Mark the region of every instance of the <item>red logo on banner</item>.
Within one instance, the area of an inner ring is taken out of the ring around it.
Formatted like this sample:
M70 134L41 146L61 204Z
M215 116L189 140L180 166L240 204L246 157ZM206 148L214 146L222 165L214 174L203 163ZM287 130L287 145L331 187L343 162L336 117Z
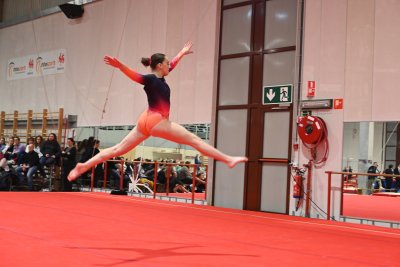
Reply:
M314 97L315 95L315 91L316 85L315 81L308 81L308 84L307 97Z
M61 52L58 59L59 63L64 63L65 60L63 52L62 54Z
M334 109L343 109L343 99L334 99Z

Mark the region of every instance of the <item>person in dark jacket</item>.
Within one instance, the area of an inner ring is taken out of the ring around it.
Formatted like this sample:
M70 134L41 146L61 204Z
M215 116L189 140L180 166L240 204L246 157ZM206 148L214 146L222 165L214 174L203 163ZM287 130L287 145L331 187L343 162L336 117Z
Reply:
M33 189L33 176L36 172L38 168L39 164L39 158L38 154L34 151L34 146L35 145L32 144L28 145L28 153L25 153L22 159L22 163L18 168L17 166L16 172L17 172L20 184L23 182L24 178L24 173L25 173L28 180L28 186L30 191L34 190Z
M395 180L394 189L395 187L395 192L398 192L399 194L400 190L400 177L396 177ZM400 163L397 167L397 168L394 169L394 174L396 175L400 175Z
M81 163L83 163L87 161L96 155L101 151L99 151L100 141L95 139L93 138L95 137L89 137L89 138L86 142L85 149L79 161Z
M44 143L42 147L41 151L43 155L40 159L40 164L43 166L49 166L54 164L57 163L60 158L61 153L61 149L56 136L54 133L51 133L48 138Z
M8 144L5 146L1 152L3 156L3 157L0 161L0 167L4 169L6 172L10 171L10 169L8 165L8 161L13 159L11 158L14 148L14 138L10 136Z
M186 161L185 163L186 164L182 166L178 172L178 179L185 184L192 184L192 175L190 171L188 166L187 165L192 163L190 161Z
M100 140L96 139L93 138L95 137L89 137L89 139L87 140L85 149L78 163L83 163L89 160L100 152L99 148L100 146ZM97 185L98 180L102 178L104 175L103 164L99 164L95 167L94 178L94 184ZM91 173L91 170L89 170L83 174L82 177L87 177L87 175Z
M394 186L396 182L396 179L393 177L385 177L385 189L390 190L392 189L392 185ZM395 174L394 168L393 164L389 164L388 168L384 170L384 174Z
M368 182L367 186L370 191L370 193L374 192L374 189L380 189L380 190L384 189L382 185L382 182L379 176L368 176ZM378 168L378 164L377 162L373 162L373 165L369 167L367 173L380 173L379 169ZM379 188L378 186L379 184Z
M67 177L68 177L69 172L75 167L76 163L76 157L77 151L75 146L75 142L73 138L68 138L67 141L67 147L63 150L61 155L62 157L62 191L67 192L72 191L72 183L68 181Z

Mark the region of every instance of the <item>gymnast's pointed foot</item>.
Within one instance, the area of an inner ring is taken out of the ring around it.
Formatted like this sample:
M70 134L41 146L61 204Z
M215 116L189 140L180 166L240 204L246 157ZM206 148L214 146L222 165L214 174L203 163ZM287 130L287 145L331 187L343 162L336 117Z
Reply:
M86 168L85 168L83 163L78 163L74 169L70 172L67 178L70 182L71 182L77 179L80 175L86 171Z
M247 162L248 160L248 158L246 157L231 157L231 160L226 164L230 167L228 168L232 168L234 167L239 163L243 162Z

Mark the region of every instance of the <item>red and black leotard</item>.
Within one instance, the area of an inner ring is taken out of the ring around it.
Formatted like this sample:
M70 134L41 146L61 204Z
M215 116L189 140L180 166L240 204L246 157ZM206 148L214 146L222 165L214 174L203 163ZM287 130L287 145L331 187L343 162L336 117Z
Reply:
M149 110L160 113L164 117L168 118L170 109L170 89L164 78L159 78L153 74L143 75L136 72L129 68L124 65L123 64L120 68L123 73L136 82L144 85L144 89L147 95ZM173 70L181 57L177 56L170 62L170 66L169 71Z
M121 71L134 81L144 85L144 89L146 93L148 101L149 108L140 115L138 123L138 128L143 134L150 135L152 128L160 122L164 118L168 119L170 110L170 89L164 78L159 78L153 74L142 75L130 69L123 64L120 68ZM180 58L178 56L170 62L170 66L169 71L172 71L178 62Z
M168 118L170 109L170 89L164 78L159 78L153 74L149 74L147 75L143 75L144 87L145 93L146 91L148 101L149 109L156 112L160 113L164 117Z

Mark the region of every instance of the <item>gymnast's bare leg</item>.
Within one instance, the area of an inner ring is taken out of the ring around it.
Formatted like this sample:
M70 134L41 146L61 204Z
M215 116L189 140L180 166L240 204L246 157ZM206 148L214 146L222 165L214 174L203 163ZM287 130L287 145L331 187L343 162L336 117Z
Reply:
M186 130L185 128L178 124L174 122L169 121L168 119L164 119L154 126L150 132L152 136L159 137L178 143L192 146L194 148L204 155L211 157L219 161L223 162L231 168L235 167L239 163L248 161L247 157L236 157L227 155L218 150L212 146L203 141L202 139Z
M107 148L103 150L91 159L84 163L78 163L76 167L69 173L68 178L69 181L72 181L76 179L83 173L90 169L96 165L101 163L113 157L125 154L134 148L150 136L145 135L138 130L138 127L135 127L122 141L114 146Z

